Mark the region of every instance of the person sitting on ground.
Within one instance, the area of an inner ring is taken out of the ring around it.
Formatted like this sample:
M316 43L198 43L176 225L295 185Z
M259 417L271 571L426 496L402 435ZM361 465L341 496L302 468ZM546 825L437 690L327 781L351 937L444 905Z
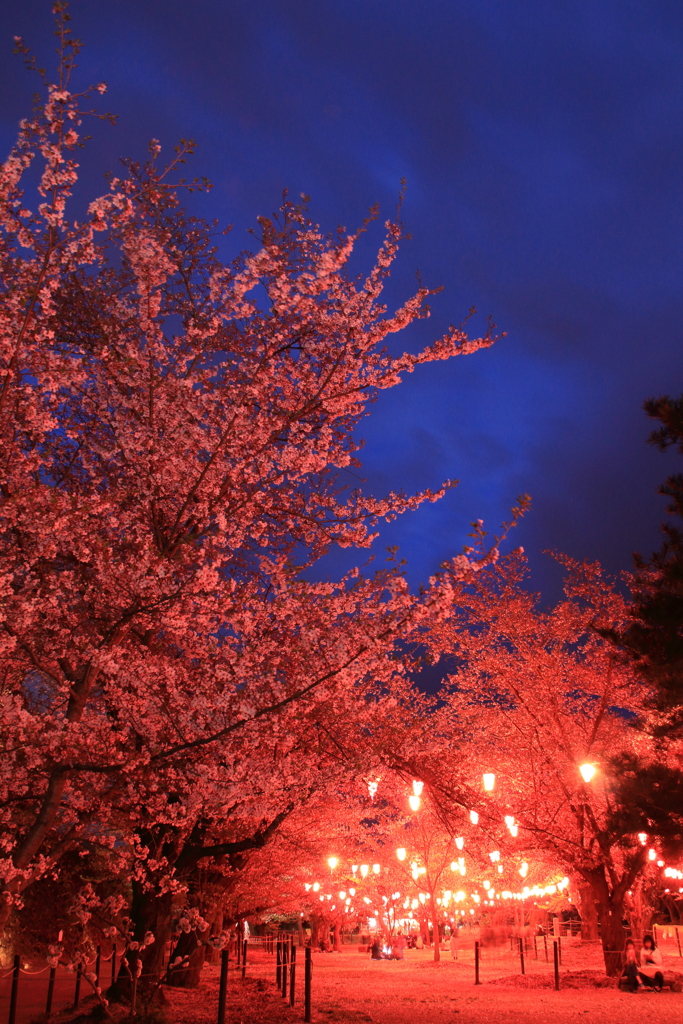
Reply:
M402 931L399 931L392 945L392 959L401 960L404 958L404 950L406 943L405 937L403 935Z
M627 939L625 946L623 959L624 963L622 977L627 979L630 991L636 993L638 989L643 987L643 983L640 978L639 973L639 965L635 945L632 939Z
M652 988L658 992L662 990L664 979L662 969L663 961L661 951L657 948L652 935L645 935L643 939L643 946L640 955L640 962L639 975L644 985Z
M372 943L371 948L371 960L380 960L384 959L379 939L378 937L375 937Z

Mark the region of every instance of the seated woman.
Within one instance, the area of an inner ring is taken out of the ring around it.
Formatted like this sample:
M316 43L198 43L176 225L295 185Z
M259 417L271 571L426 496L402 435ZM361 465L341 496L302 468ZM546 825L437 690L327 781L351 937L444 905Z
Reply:
M643 987L643 983L640 978L638 960L634 943L632 939L626 941L624 952L624 965L622 977L627 979L630 991L636 993L638 989Z
M379 939L378 937L375 937L371 947L371 960L380 960L384 959Z
M656 991L661 991L664 981L662 969L663 962L661 953L654 943L654 939L649 935L645 935L643 941L643 946L640 955L640 962L639 975L644 985L652 988Z

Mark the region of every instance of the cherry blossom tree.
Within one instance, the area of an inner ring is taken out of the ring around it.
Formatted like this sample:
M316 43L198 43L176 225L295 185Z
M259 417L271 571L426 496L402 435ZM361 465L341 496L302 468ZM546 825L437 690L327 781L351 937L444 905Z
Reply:
M549 611L539 610L537 597L523 589L525 568L520 554L478 574L475 579L459 589L457 615L436 630L432 638L433 650L455 654L461 659L461 667L451 679L448 707L454 729L468 749L473 786L484 771L496 774L495 791L480 800L480 828L503 837L511 849L548 852L572 879L577 879L598 908L605 963L610 975L619 969L624 939L621 921L630 908L630 895L648 863L648 851L638 833L647 833L647 821L630 820L624 828L615 815L616 781L609 776L611 760L619 751L634 751L650 741L628 725L648 697L635 674L616 659L614 648L599 632L619 627L628 618L627 604L604 577L598 566L563 560L567 573L564 599ZM580 767L589 766L585 780Z
M145 948L145 974L156 972L169 926L171 897L206 858L239 858L269 841L289 815L333 778L337 723L348 715L359 736L369 717L405 694L410 658L397 652L396 639L417 636L451 612L454 584L471 571L475 555L459 555L416 597L397 566L320 585L301 576L330 546L369 548L380 522L439 498L451 483L411 496L395 492L380 500L346 486L342 474L358 464L356 427L374 397L425 362L473 352L494 342L490 334L472 341L456 327L422 352L392 355L386 339L428 313L426 287L389 315L380 298L403 232L399 223L389 221L375 262L365 277L354 281L345 272L360 232L326 236L300 207L285 201L275 218L260 218L256 251L220 262L213 227L185 214L180 205L178 172L193 145L185 142L163 169L156 141L145 164L129 162L78 222L69 213L88 94L72 90L77 47L62 3L55 5L62 58L56 84L45 80L46 101L21 127L17 143L0 170L0 585L2 595L0 825L3 926L22 892L71 849L110 848L132 874L132 943L156 936ZM29 190L37 169L37 195Z

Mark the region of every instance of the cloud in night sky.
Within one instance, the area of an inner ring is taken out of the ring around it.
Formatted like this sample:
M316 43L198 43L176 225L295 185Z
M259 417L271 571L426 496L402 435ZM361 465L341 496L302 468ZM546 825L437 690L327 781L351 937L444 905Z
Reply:
M73 0L74 31L85 43L78 74L85 81L108 81L107 107L120 115L115 128L100 126L82 162L89 196L102 189L101 176L123 156L142 157L148 138L158 137L168 152L180 137L194 137L200 146L190 172L209 176L216 188L206 197L190 197L193 212L235 224L225 254L250 246L246 228L277 206L283 188L310 194L312 215L324 226L357 226L376 200L385 214L392 213L403 176L409 186L402 217L411 234L388 292L394 306L415 286L415 271L430 286L444 285L432 303L432 316L393 343L413 348L437 336L476 307L472 325L478 333L490 314L506 337L485 352L416 370L402 387L382 394L363 425L363 473L372 492L435 486L450 476L462 481L445 499L383 528L379 544L399 544L416 584L464 544L470 519L481 518L494 530L522 490L532 494L534 508L513 539L530 553L534 582L549 600L557 596L557 568L540 552L554 547L577 557L599 558L613 573L630 566L631 551L654 549L664 504L655 489L674 463L644 444L650 426L640 409L647 395L683 392L681 267L683 132L683 7L674 2L553 2L349 0L222 0L89 3ZM21 34L47 64L52 45L50 2L9 0L0 11L1 140L6 151L35 88L19 59L10 57L12 36ZM358 266L380 239L380 229L363 238ZM338 572L350 555L330 554L324 571Z

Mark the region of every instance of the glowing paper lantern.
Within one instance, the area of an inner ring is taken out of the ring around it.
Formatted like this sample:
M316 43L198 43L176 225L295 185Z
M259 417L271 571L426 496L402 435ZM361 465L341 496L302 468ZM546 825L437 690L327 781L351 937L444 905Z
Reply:
M510 815L506 815L504 819L506 825L509 829L513 827L515 823L515 821L514 816Z
M648 837L646 833L639 833L638 835L638 839L641 845L646 845Z
M493 791L495 784L495 773L483 773L483 779L484 789L488 792Z
M520 874L523 878L527 876L528 872L528 864L527 862L523 862L519 870Z
M333 856L328 858L328 864L331 870L333 870L338 866L339 860Z
M656 852L654 849L650 849L648 855L650 861L654 861L656 858Z
M423 790L424 782L417 780L413 780L412 787L413 785L413 792L415 796L421 796Z
M358 865L352 865L352 872L354 876L355 876L358 870Z
M410 808L413 812L417 812L419 810L421 803L420 797L416 795L409 795L409 804Z
M515 838L518 836L518 826L517 824L513 824L510 828L510 832L512 837Z
M590 783L594 776L596 772L596 767L592 764L586 763L580 766L579 771L585 783Z
M368 784L368 790L372 802L373 800L378 788L378 781L369 781Z
M360 872L362 877L365 878L367 877L369 870L369 866L365 864L361 865L360 866Z
M312 887L314 892L318 892L320 888L320 883L316 882L317 883L314 883Z
M406 857L406 849L404 848L398 848L396 851L397 858L401 861L404 861Z
M464 838L462 837L457 837L455 840L456 847L461 851L464 847Z
M479 816L477 811L471 810L470 813L470 820L472 824L476 825L479 821Z
M373 871L375 874L379 874L381 870L381 865L377 863L373 865Z

